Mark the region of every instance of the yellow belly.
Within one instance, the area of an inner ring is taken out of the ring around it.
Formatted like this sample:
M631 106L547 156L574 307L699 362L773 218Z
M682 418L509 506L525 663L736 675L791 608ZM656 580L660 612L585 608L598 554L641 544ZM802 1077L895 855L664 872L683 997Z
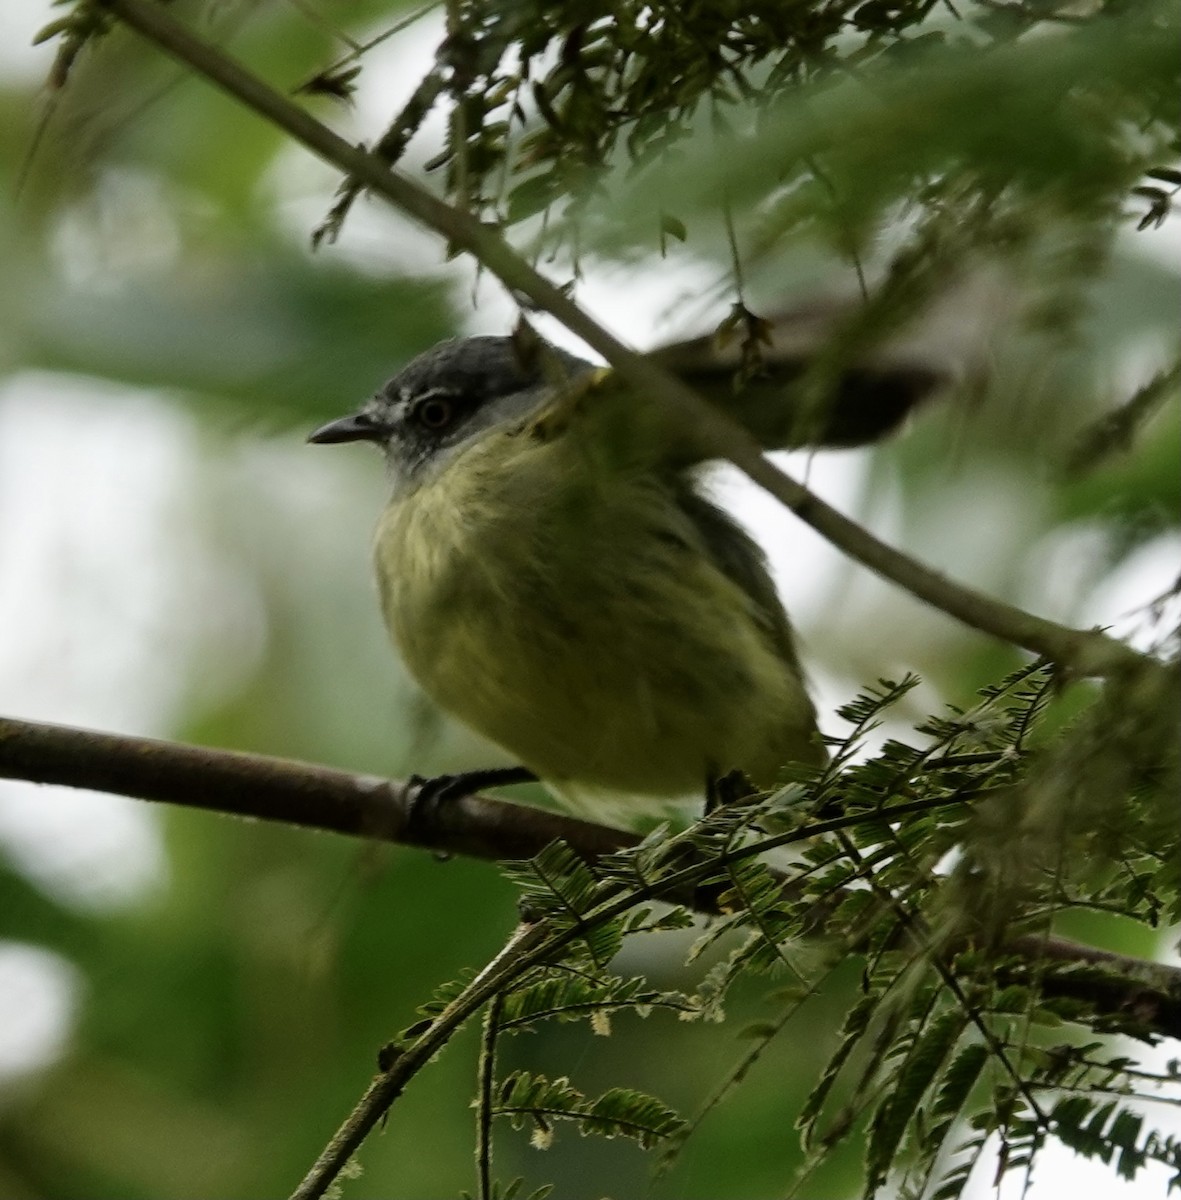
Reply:
M433 700L557 787L574 785L663 798L699 793L708 779L736 767L766 786L788 760L823 761L812 709L796 667L776 644L750 597L699 549L691 523L656 476L575 473L561 446L494 435L464 453L464 461L388 508L378 527L375 554L385 619L410 671Z

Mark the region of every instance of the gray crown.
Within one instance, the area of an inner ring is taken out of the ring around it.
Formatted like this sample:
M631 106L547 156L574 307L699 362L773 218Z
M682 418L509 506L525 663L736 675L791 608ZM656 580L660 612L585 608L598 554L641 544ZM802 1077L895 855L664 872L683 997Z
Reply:
M384 447L397 490L418 486L449 461L456 450L493 429L526 418L543 404L559 374L573 379L592 369L589 363L555 347L537 342L530 353L513 337L484 336L444 341L416 357L354 415L328 424L310 435L313 442L374 441ZM425 405L435 399L450 405L451 419L436 429L425 419L431 412Z

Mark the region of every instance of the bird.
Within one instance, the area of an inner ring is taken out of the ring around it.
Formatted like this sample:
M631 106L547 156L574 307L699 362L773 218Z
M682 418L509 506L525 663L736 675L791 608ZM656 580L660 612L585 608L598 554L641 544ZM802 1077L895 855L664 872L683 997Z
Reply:
M431 701L511 755L519 767L438 778L438 793L455 795L494 783L536 778L577 815L621 825L700 796L716 801L722 780L740 778L757 790L772 789L789 763L820 769L828 759L791 626L758 543L703 490L710 450L663 420L622 378L544 340L523 322L513 334L449 339L416 356L355 412L314 430L310 443L373 442L385 452L391 491L373 540L381 613L407 669ZM880 440L945 383L944 370L914 355L880 352L828 373L819 401L804 388L816 338L814 313L760 322L755 341L726 351L709 335L663 348L652 357L739 421L767 449L802 445L848 447Z

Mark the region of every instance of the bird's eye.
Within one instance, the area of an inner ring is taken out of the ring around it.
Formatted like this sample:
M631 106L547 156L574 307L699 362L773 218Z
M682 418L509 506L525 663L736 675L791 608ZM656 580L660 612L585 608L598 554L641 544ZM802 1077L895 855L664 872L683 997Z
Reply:
M414 417L421 426L429 430L436 431L443 430L452 423L455 413L454 403L450 398L436 396L427 398L418 403L414 409Z

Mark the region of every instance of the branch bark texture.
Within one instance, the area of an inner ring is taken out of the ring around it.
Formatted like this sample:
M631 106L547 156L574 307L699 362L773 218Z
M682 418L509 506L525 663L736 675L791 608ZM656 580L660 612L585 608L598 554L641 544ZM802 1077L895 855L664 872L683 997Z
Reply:
M636 844L633 835L548 811L476 795L437 805L415 806L416 789L412 783L343 771L304 762L0 717L0 777L95 790L253 819L265 820L489 860L528 859L559 837L593 858Z

